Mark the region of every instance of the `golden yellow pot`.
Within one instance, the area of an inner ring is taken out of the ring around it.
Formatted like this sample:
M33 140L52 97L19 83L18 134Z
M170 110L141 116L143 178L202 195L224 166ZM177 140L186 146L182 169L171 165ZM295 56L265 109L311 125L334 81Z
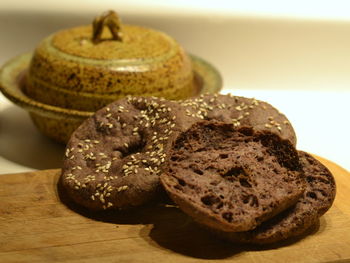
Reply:
M41 132L57 141L64 143L68 141L71 134L80 124L84 119L103 106L119 98L129 95L156 96L172 99L184 99L198 94L219 92L222 85L221 77L217 70L207 62L195 56L186 54L182 48L170 37L160 32L136 26L120 25L118 20L114 13L108 13L94 20L93 27L84 26L62 31L45 39L39 44L34 53L25 54L17 57L6 63L0 70L0 89L7 98L29 111L31 118ZM110 31L103 31L104 26L108 27Z
M30 66L25 93L33 99L49 104L66 108L90 111L95 111L108 103L127 95L161 96L170 99L183 99L195 94L194 79L191 60L178 43L166 34L144 27L129 25L119 25L119 20L114 12L110 12L105 15L96 19L95 24L100 23L100 27L85 26L64 30L46 38L39 44L34 53ZM103 26L108 19L114 21L112 30L103 30ZM118 30L120 37L114 38L112 34L113 30ZM100 36L95 39L96 32L96 28L100 28Z

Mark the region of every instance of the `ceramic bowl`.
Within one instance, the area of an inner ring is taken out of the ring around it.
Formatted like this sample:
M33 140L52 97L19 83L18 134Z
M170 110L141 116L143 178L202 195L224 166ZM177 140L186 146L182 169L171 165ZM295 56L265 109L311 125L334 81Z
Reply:
M33 54L29 53L18 56L6 63L0 70L0 89L7 98L16 104L28 111L34 123L42 133L55 140L62 143L66 143L70 137L71 133L80 125L82 121L93 114L93 111L85 111L67 108L48 104L29 97L25 92L27 83L28 71ZM193 73L193 93L190 95L195 95L218 92L222 86L222 80L218 71L211 65L204 60L194 55L188 55L191 61Z

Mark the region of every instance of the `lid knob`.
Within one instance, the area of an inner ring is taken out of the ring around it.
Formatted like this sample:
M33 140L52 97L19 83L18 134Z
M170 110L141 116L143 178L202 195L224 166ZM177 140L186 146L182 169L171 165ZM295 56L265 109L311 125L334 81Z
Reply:
M105 40L103 39L102 38L102 33L105 25L106 26L108 27L112 35L112 40L121 41L122 41L121 22L117 14L117 13L112 10L109 11L105 12L101 15L96 17L93 22L93 30L92 41L94 44L98 44L100 42ZM109 39L104 39L107 40L111 40Z

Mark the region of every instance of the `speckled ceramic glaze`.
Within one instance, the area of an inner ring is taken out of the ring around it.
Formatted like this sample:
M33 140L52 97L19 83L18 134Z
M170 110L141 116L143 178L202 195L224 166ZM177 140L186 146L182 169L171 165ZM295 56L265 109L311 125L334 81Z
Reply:
M29 111L31 117L34 123L42 133L60 142L67 142L71 134L86 117L90 116L98 109L111 102L127 95L157 96L172 99L182 99L203 93L220 91L222 84L220 74L209 64L199 58L186 54L179 44L172 38L160 32L151 29L130 25L122 25L116 13L112 11L108 11L100 16L96 17L91 26L82 26L61 31L43 40L38 46L33 54L26 54L15 58L4 65L0 72L0 89L7 98Z
M128 25L122 25L123 41L118 41L111 39L111 33L105 29L102 34L103 41L95 44L92 40L92 26L77 27L59 32L43 40L36 49L30 65L28 81L25 92L34 99L48 104L66 108L90 111L95 111L105 105L119 98L130 95L161 96L170 99L184 99L194 94L194 82L191 60L176 41L163 33L143 27Z
M27 84L26 80L29 66L32 56L31 52L14 58L6 63L0 70L0 91L9 99L16 104L28 111L34 123L41 132L47 136L61 143L66 143L70 137L71 133L81 124L83 120L92 115L93 111L87 111L75 110L51 105L35 100L27 95L23 91ZM219 91L222 85L222 81L219 72L207 62L195 56L189 55L192 62L195 79L195 85L196 95L207 93L214 93Z

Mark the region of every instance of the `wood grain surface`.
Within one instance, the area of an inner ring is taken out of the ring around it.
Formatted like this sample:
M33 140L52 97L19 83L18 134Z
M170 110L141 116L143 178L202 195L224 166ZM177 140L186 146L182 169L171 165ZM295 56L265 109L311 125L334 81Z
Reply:
M337 185L337 194L335 202L331 209L320 219L320 223L301 238L271 246L240 246L219 240L200 228L190 219L175 207L156 204L128 211L92 213L71 204L57 186L60 170L49 170L18 174L0 175L0 262L170 262L255 262L350 262L350 175L348 171L324 159L317 157L334 173Z

